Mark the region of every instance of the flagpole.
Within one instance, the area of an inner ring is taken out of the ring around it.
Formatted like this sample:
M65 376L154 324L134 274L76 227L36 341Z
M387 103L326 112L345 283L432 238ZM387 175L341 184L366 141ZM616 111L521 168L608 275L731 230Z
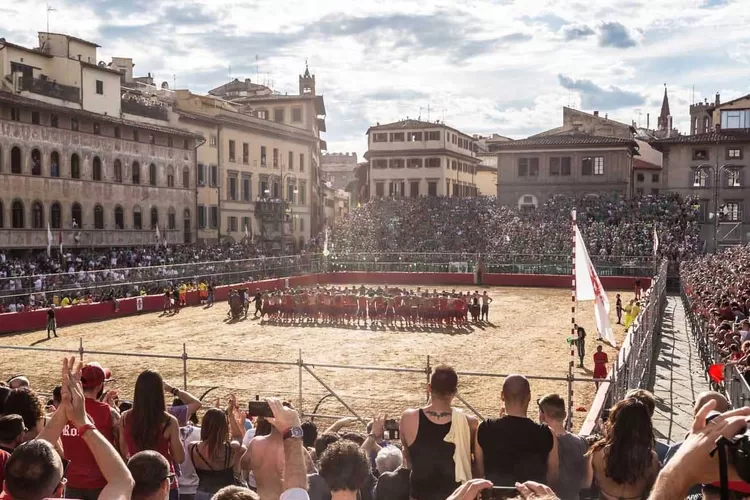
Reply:
M569 385L567 407L568 405L568 412L566 424L566 428L569 432L572 427L573 401L573 370L577 345L577 326L576 321L577 299L576 268L576 211L574 207L572 211L572 223L571 227L572 231L571 270L572 268L571 279L571 326L570 359L568 373Z

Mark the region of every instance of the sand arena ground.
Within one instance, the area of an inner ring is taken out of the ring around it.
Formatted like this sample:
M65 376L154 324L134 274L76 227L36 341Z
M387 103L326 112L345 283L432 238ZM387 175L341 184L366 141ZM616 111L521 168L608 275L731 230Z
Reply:
M236 323L226 323L227 304L218 302L213 308L189 307L170 317L155 313L60 328L60 338L47 341L43 331L11 335L0 339L0 345L31 346L77 350L81 339L86 350L125 353L180 355L186 342L188 356L296 362L300 348L305 363L384 366L424 369L429 355L432 366L446 362L460 371L566 377L570 357L566 341L570 334L570 290L561 289L485 287L492 299L489 324L471 325L468 329L452 330L319 326L263 324L250 318ZM188 390L199 397L213 387L203 401L212 403L234 391L241 401L275 394L298 405L299 368L287 366L188 360ZM397 417L403 409L425 403L426 374L324 368L312 366L312 370L364 418L381 411ZM122 399L131 399L136 375L145 368L158 370L171 384L182 386L183 360L86 354L85 360L98 362L111 369L115 380L107 385L118 390ZM49 393L59 381L61 353L17 351L0 349L0 375L6 380L15 374L26 374L40 393ZM486 417L498 414L502 378L459 376L459 391L462 397ZM590 301L579 305L578 323L588 330L586 368L573 370L576 376L592 377L592 355L596 346L593 305ZM307 372L303 372L303 411L310 413L328 391ZM532 403L529 416L536 418L535 400L544 393L557 392L565 396L568 384L563 381L532 380ZM590 408L595 388L592 382L575 382L574 407ZM317 413L332 415L347 415L345 408L331 396L321 403ZM610 292L611 320L618 343L625 337L624 328L615 324L615 292ZM576 428L582 423L586 412L574 413ZM605 350L613 361L615 350L605 345ZM633 293L623 293L624 303Z

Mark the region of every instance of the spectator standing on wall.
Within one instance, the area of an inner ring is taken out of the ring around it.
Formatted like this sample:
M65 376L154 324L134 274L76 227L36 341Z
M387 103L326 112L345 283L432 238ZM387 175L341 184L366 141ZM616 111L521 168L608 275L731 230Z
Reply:
M550 394L542 397L538 402L540 422L547 425L551 431L555 433L558 448L559 478L555 491L559 497L566 500L579 498L581 489L585 488L592 481L587 476L588 470L588 461L585 455L589 446L583 437L570 433L565 429L566 411L565 401L559 394Z
M559 464L557 441L554 431L544 424L538 424L527 417L531 396L530 385L527 379L520 375L509 375L503 383L501 398L505 406L500 418L487 420L480 423L474 452L479 476L487 479L497 486L513 486L518 482L533 481L553 486L557 484Z
M456 488L458 483L471 478L471 446L475 439L478 422L475 418L467 416L452 407L452 402L457 392L458 377L454 369L444 364L436 368L431 377L428 389L430 396L429 404L422 408L405 410L400 421L400 433L404 451L404 457L410 472L410 497L416 500L445 500ZM463 434L464 439L456 440L455 444L445 440L449 434ZM456 477L459 470L464 476L468 473L468 477Z
M70 462L66 476L68 481L67 491L70 498L75 498L83 500L96 500L107 483L92 454L82 437L78 433L73 423L69 422L63 429L61 438L66 459ZM111 376L110 371L104 368L98 363L90 363L83 366L81 373L81 383L85 399L85 409L88 416L104 438L116 448L119 440L117 433L120 419L119 411L97 399L103 391L104 384Z

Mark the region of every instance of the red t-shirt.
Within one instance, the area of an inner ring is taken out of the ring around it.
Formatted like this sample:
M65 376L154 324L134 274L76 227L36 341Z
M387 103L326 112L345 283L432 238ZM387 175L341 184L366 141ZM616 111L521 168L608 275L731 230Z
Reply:
M66 459L71 461L66 474L68 487L79 489L100 489L105 487L107 483L96 462L93 455L82 437L78 436L76 428L69 422L63 429L61 438ZM108 441L114 445L114 437L110 406L91 398L85 398L85 405L86 412L98 430Z
M10 457L10 453L4 450L0 450L0 487L4 487L4 473L6 464ZM0 498L4 498L1 495Z

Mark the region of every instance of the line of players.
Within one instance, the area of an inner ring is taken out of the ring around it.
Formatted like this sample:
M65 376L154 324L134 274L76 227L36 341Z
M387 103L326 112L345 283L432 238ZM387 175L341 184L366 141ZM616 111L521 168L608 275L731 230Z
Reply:
M403 326L468 325L470 315L473 322L489 321L489 305L493 300L487 293L447 291L407 290L386 287L373 289L362 286L349 288L323 287L298 288L262 293L259 289L251 299L248 289L238 291L245 309L245 317L251 304L255 304L255 317L281 323L309 323L361 325L373 324L392 325L397 321Z

